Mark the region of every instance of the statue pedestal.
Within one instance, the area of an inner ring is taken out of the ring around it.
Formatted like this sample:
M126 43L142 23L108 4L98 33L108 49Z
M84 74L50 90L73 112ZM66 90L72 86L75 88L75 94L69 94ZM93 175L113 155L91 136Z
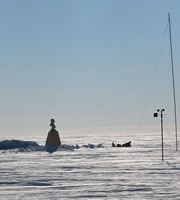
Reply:
M57 147L61 145L61 142L58 131L54 130L50 130L50 132L48 134L46 141L46 146L56 146Z

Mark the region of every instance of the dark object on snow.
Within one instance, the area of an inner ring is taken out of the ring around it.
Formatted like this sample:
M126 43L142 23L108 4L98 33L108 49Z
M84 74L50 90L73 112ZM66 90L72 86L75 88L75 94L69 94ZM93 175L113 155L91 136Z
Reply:
M54 119L49 120L52 122L50 123L51 129L48 133L48 134L45 145L48 146L54 146L56 147L61 146L61 142L58 131L56 130L55 121Z
M123 144L122 143L122 147L131 147L131 141L128 142Z
M115 145L113 141L112 143L112 147L115 147Z
M128 142L121 145L121 144L114 145L116 144L113 142L112 145L112 147L131 147L131 141Z

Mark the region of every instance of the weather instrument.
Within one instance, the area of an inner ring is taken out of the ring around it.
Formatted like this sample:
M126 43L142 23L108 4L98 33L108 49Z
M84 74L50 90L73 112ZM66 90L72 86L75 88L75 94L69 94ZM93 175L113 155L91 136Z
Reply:
M164 109L159 110L161 109L157 109L157 111L158 112L154 113L154 117L158 117L160 114L161 122L161 136L162 150L162 161L164 161L164 151L163 138L163 112L166 110Z

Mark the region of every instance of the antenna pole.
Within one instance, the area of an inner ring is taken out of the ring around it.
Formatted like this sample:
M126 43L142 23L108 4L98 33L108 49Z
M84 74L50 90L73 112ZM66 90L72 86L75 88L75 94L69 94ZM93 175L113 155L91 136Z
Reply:
M164 109L162 109L161 112L161 133L162 147L162 161L164 161L164 151L163 138L163 113Z
M164 161L164 148L163 135L163 112L166 110L164 109L159 110L161 109L157 109L157 113L154 113L154 117L158 117L158 113L160 113L161 121L161 137L162 151L162 161Z
M171 29L170 14L171 13L168 13L169 29L170 45L171 60L172 72L173 89L174 103L174 111L175 117L174 115L175 119L175 129L176 145L176 151L178 151L178 147L177 134L177 117L176 104L176 100L175 85L174 71L173 58L172 44Z

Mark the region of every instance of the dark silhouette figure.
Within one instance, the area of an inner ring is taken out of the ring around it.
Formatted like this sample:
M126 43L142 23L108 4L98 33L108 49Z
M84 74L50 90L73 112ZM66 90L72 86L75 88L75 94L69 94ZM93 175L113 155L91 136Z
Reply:
M112 143L112 147L115 147L115 145L113 141Z
M55 123L54 125L55 121L56 120L52 119L49 121L51 122L50 125L52 127L51 130L55 130L56 128Z

